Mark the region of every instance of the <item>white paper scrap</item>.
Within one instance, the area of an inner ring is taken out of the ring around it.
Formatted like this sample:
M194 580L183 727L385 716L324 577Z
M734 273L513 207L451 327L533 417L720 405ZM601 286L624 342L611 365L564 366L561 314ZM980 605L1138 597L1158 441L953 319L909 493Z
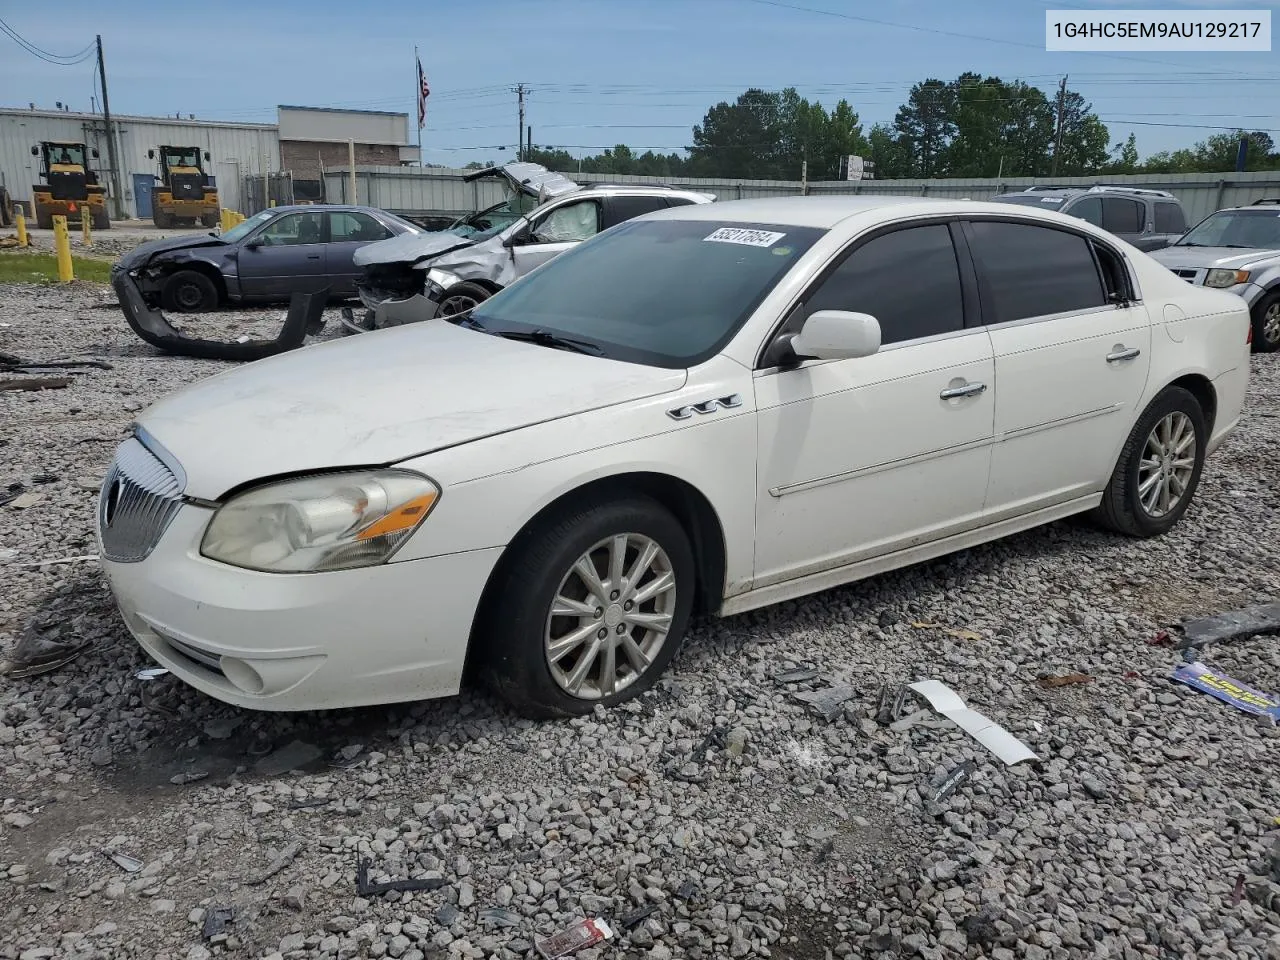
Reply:
M1027 745L985 716L966 707L962 699L946 685L936 680L925 680L910 684L908 688L926 698L936 711L954 722L1005 763L1011 765L1027 760L1035 760L1036 756Z

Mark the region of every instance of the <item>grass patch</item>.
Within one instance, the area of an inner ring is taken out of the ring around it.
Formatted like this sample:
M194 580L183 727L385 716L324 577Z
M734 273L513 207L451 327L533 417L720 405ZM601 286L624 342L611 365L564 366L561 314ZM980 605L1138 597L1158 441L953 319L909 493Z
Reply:
M56 258L53 254L6 252L0 255L0 283L58 283ZM75 280L106 284L110 282L111 261L72 257Z

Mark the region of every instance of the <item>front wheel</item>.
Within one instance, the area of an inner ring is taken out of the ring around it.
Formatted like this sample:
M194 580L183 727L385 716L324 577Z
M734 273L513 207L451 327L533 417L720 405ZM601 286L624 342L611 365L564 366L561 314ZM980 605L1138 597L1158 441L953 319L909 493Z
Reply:
M1273 352L1280 348L1280 290L1262 298L1252 309L1253 337L1253 347L1256 352Z
M93 229L98 230L105 230L110 229L111 223L109 215L104 207L93 211L91 224Z
M1129 536L1146 538L1164 534L1176 524L1189 507L1200 480L1206 453L1208 427L1200 404L1190 392L1172 385L1157 395L1135 424L1124 446L1095 517L1106 527Z
M468 312L491 295L490 291L480 285L463 280L444 291L436 316L452 316Z
M695 584L695 564L689 538L675 517L657 502L640 496L623 500L575 504L521 536L488 595L490 609L483 612L484 669L491 688L518 711L535 719L589 714L598 703L608 708L642 693L654 683L678 651L691 614Z
M218 291L213 281L205 274L192 270L183 270L175 273L166 280L161 291L162 306L167 310L187 313L206 312L215 310L218 305Z

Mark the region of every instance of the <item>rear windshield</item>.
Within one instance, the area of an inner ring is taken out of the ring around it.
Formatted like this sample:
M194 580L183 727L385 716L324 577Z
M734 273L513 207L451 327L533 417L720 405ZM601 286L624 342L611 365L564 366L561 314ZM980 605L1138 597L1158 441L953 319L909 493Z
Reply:
M489 333L538 330L591 343L605 357L679 369L707 360L725 345L763 298L825 231L820 229L785 225L660 219L627 221L566 252L476 307L470 317Z

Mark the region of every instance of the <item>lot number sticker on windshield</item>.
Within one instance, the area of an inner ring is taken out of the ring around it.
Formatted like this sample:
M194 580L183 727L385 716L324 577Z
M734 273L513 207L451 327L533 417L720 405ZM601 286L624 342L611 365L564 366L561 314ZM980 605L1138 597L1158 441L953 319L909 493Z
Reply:
M782 233L751 229L722 227L706 237L703 241L731 243L768 248L787 235Z

